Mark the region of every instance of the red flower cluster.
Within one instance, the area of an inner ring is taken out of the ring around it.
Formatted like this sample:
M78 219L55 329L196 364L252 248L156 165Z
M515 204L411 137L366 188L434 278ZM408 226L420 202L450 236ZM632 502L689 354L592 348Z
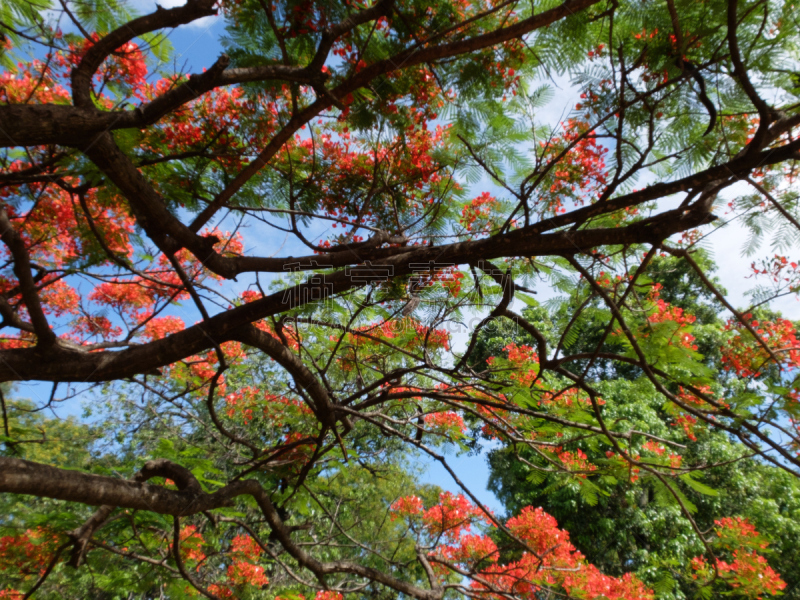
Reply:
M647 451L652 452L658 456L662 456L665 452L665 448L661 445L652 440L649 440L643 444L642 448Z
M792 287L796 286L800 277L800 269L798 263L794 261L789 261L788 257L775 254L771 259L762 261L760 269L755 262L750 265L755 275L765 275L772 279L774 283L789 283Z
M630 573L618 578L608 577L587 562L569 541L569 533L558 528L555 519L540 508L525 507L518 516L507 521L508 528L527 545L530 551L524 553L520 560L505 565L489 566L471 584L478 589L487 589L489 585L510 593L533 597L545 587L563 588L567 594L580 598L618 600L651 600L654 594Z
M538 356L533 348L525 345L518 345L513 342L503 348L504 351L508 353L507 361L510 367L517 371L509 375L511 379L526 387L531 385L538 375ZM488 366L499 366L498 357L491 357L487 359Z
M185 561L201 562L205 560L206 556L202 549L205 541L201 533L197 531L197 527L193 525L187 525L182 528L179 536L180 542L181 557Z
M470 530L472 524L479 519L485 519L485 514L469 502L466 497L461 494L456 495L449 492L441 492L438 504L433 506L422 514L422 520L429 533L434 536L444 535L447 539L456 540L462 533Z
M318 591L315 596L313 600L345 600L342 594L338 592L332 591ZM291 595L291 600L305 600L305 596L301 594ZM274 600L290 600L290 598L286 598L281 596L276 596Z
M489 536L473 534L464 534L458 541L458 543L451 545L445 545L439 548L439 556L452 563L460 563L468 566L472 566L486 560L493 562L498 561L498 549L495 543Z
M728 548L733 548L744 545L757 544L759 548L765 549L768 544L761 540L761 536L754 526L746 518L738 517L725 517L715 521L715 528L722 544Z
M768 546L753 525L742 517L726 518L715 521L715 530L718 536L717 545L724 551L731 552L732 562L716 558L716 567L720 578L736 590L737 594L750 598L760 598L764 595L774 595L785 589L786 584L770 566L765 558L759 552ZM694 578L714 582L714 570L703 557L695 557L691 562Z
M241 590L242 586L266 586L269 582L263 567L253 563L260 559L263 551L256 541L247 535L238 535L233 538L227 558L231 561L225 573L225 581L210 584L208 588L211 592L222 598L233 598L238 597L237 590ZM202 548L205 543L203 536L194 525L187 525L180 531L181 555L184 561L190 561L197 564L195 568L199 571L207 557Z
M443 329L432 329L406 316L402 319L394 319L375 324L358 327L349 333L345 334L348 350L340 353L336 360L342 370L349 371L355 369L358 362L377 360L389 351L389 345L410 350L416 350L425 342L429 350L435 350L441 348L449 350L449 333ZM333 334L330 339L334 344L339 338ZM388 343L383 344L382 339Z
M243 387L225 396L227 416L233 418L238 417L242 418L245 424L249 424L256 416L255 411L259 411L262 418L276 430L280 430L287 426L291 420L312 414L311 409L301 400L287 398L283 396L274 395L252 387Z
M615 578L604 575L586 561L570 542L568 533L558 528L556 520L539 508L526 507L515 517L507 521L506 526L526 547L520 560L500 565L497 546L489 536L471 533L471 526L486 519L485 515L462 496L443 493L438 504L425 511L421 500L414 496L398 499L391 508L393 520L401 516L420 522L437 546L429 555L440 577L450 573L452 568L468 569L471 573L471 585L476 593L486 593L489 598L498 592L532 597L545 588L561 589L571 596L587 599L608 600L653 600L653 595L643 584L630 574Z
M591 400L583 391L577 388L571 388L557 392L545 391L542 396L541 403L543 406L547 406L560 408L587 407L591 406ZM604 405L605 401L597 397L596 402L600 405Z
M538 363L538 356L532 347L524 345L518 345L512 342L503 348L508 354L508 359L512 364L519 365L526 363Z
M741 377L757 377L762 374L762 369L773 361L765 349L739 322L729 321L725 330L736 333L722 349L722 362L726 370L733 370ZM781 360L780 369L787 367L793 369L800 366L800 343L797 338L794 325L786 319L778 318L773 321L764 321L752 320L752 314L745 314L743 319L750 320L751 326L765 343Z
M566 469L570 471L593 471L597 469L596 465L589 462L586 454L580 448L573 452L569 451L564 451L560 445L559 447L544 447L547 451L555 453ZM578 477L585 479L588 475L585 473L578 473Z
M484 192L474 199L462 209L462 216L460 222L466 227L467 231L472 231L477 221L478 222L477 233L488 233L490 229L492 212L496 209L498 202L496 198L492 196L487 192Z
M673 341L690 350L697 351L697 346L693 343L695 339L686 329L694 323L696 319L693 315L685 314L682 308L673 306L658 298L655 301L655 311L648 316L648 321L653 324L658 323L674 323L676 327L667 344L673 345Z
M402 497L395 501L390 508L391 514L391 520L395 520L400 516L411 517L421 515L424 507L422 499L417 496L412 495L410 496Z
M263 551L254 539L245 535L238 535L233 538L229 555L232 561L227 571L228 581L233 585L244 585L263 586L268 584L268 579L264 572L264 568L252 563L259 559Z
M451 411L446 412L438 412L425 415L424 419L425 425L440 432L454 431L462 433L467 430L461 415Z
M39 576L44 570L58 544L58 537L40 527L36 529L29 529L24 534L17 536L8 536L0 537L0 572L10 571L16 574Z
M786 584L780 577L768 564L764 557L753 552L737 550L733 552L734 560L729 564L721 560L716 563L722 577L730 575L730 585L746 596L761 598L763 594L775 595L786 588Z
M587 200L593 201L605 186L607 171L604 156L609 150L597 143L588 123L571 118L564 126L563 136L553 138L547 142L540 142L543 152L542 161L557 161L553 168L549 187L539 200L545 210L560 213L566 212L565 200L570 197L576 205L583 205Z

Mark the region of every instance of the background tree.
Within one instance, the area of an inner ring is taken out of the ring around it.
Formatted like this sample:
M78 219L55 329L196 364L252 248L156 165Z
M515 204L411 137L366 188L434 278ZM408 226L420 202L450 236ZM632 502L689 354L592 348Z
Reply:
M448 467L444 450L470 444L468 423L512 447L528 447L551 474L592 494L640 480L690 528L699 545L666 572L706 595L721 592L753 597L779 593L786 584L768 562L769 542L742 513L699 524L692 494L708 493L702 471L719 468L712 448L693 451L695 439L725 434L764 464L800 475L796 374L800 353L794 325L768 309L769 300L797 291L797 265L788 254L800 234L793 181L797 155L796 17L789 4L755 1L621 3L590 0L537 4L473 1L413 2L196 0L138 16L126 5L108 2L40 3L12 0L1 11L3 72L0 90L0 236L2 240L0 381L49 382L53 388L38 410L79 394L89 399L98 430L73 425L69 444L29 455L23 404L5 408L0 490L14 507L0 549L4 597L316 597L510 597L651 598L655 593L630 572L604 574L578 551L550 514L528 505L500 520L466 488L460 496L420 486L406 467L421 452ZM773 251L752 266L761 283L747 312L735 310L697 252L699 242L729 210ZM219 14L226 20L225 52L208 69L189 74L173 70L165 31ZM660 254L672 256L705 288L695 316L647 275ZM547 285L569 292L571 301L543 323L517 314L516 306ZM501 322L523 329L536 343L511 342L481 363L473 357L483 329ZM620 418L633 390L669 415L670 440L659 418L641 432ZM542 116L553 75L567 75L578 96L556 124ZM456 343L448 329L475 314L481 319L465 344ZM582 330L592 333L591 345L574 344ZM491 192L476 185L484 175L493 181ZM695 324L721 310L723 321Z
M491 474L489 486L511 515L528 506L540 506L558 520L587 559L607 573L617 575L633 570L663 597L692 597L695 585L694 579L681 577L680 567L703 549L689 522L680 518L681 506L654 481L639 477L623 485L599 478L596 488L558 473L547 473L549 465L528 447L504 446L490 451ZM798 513L798 480L783 470L757 460L747 448L732 441L727 433L709 429L687 440L670 407L642 381L641 370L626 364L617 369L596 369L592 374L602 387L603 397L615 399L606 409L606 420L623 423L632 430L645 431L682 446L681 460L706 463L700 486L687 485L682 488L694 505L693 518L704 531L726 515L743 515L770 539L773 550L767 557L773 568L782 573L790 591L798 586L794 567L800 560L794 515ZM718 372L724 371L719 351L722 322L713 304L714 299L695 272L676 257L656 257L645 274L659 287L663 300L689 314L697 316L692 334L709 367ZM567 294L546 303L549 308L536 306L522 312L555 345L554 333L563 331L580 300ZM605 323L591 315L572 324L575 332L563 346L570 354L591 353L601 339ZM535 340L524 332L515 336L496 336L484 329L472 357L475 363L501 353L503 348L512 343L534 345ZM592 463L605 460L607 447L584 450ZM714 273L714 264L701 251L694 256L708 274ZM649 446L651 457L667 452L661 444ZM601 352L615 352L619 344L601 343ZM780 372L768 374L774 384L780 383ZM731 377L726 383L735 388L739 380ZM572 365L585 370L586 362Z

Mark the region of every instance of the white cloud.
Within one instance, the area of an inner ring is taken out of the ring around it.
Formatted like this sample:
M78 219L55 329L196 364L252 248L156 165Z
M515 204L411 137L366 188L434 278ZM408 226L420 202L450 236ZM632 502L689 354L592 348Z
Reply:
M158 6L165 9L175 8L186 4L186 0L129 0L129 6L139 14L148 14L155 11ZM180 27L185 28L205 30L213 26L216 22L222 18L219 14L198 19Z

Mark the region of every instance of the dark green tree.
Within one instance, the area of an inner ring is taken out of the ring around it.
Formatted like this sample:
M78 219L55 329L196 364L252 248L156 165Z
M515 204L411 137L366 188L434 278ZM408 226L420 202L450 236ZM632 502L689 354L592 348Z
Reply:
M541 506L569 532L573 542L590 561L609 573L620 574L634 570L665 598L691 598L696 592L695 582L685 577L683 566L702 550L702 544L689 523L681 517L681 508L652 477L622 483L600 477L589 489L583 481L546 472L548 465L529 450L513 446L493 449L488 456L491 473L489 485L509 514L516 514L525 506ZM686 486L686 500L693 518L703 531L712 527L715 520L732 515L745 516L771 540L773 551L768 556L771 566L784 575L791 594L800 584L800 575L794 565L800 564L800 484L790 474L755 457L749 449L723 432L706 430L682 446L684 459L707 464L700 483ZM637 368L609 368L601 362L588 370L604 397L614 398L613 407L606 408L605 419L633 431L646 432L677 444L682 437L676 434L674 416ZM660 298L697 318L692 332L709 368L722 372L719 349L721 319L710 292L696 272L674 257L658 257L651 264L644 276L660 286ZM621 350L613 340L602 343L606 322L595 312L584 309L580 319L572 320L577 307L585 298L565 296L522 312L555 345L559 343L552 333L562 331L571 319L574 332L563 344L564 352L590 354L599 347L602 354ZM523 332L517 337L482 335L472 356L474 368L490 356L498 355L509 342L534 345L536 340ZM607 445L584 446L590 461L603 461ZM715 265L703 254L694 257L712 277ZM572 364L571 369L586 369L588 361ZM780 379L780 374L773 370L764 381ZM725 383L736 389L736 377ZM775 317L761 310L761 318Z

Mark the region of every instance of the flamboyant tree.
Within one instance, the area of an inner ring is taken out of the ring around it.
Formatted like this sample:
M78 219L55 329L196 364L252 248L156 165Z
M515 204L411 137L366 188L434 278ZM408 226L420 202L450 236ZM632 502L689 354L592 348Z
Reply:
M446 450L468 444L471 431L537 455L534 465L590 489L648 478L693 532L700 545L689 563L669 567L694 582L699 593L763 597L786 587L767 559L769 541L743 515L724 515L706 530L694 519L691 495L706 491L701 471L714 467L694 445L708 429L734 438L750 457L800 476L797 373L800 351L794 323L763 307L770 299L797 291L800 272L790 252L800 233L794 178L798 155L797 22L792 6L770 0L497 2L478 0L432 1L194 0L139 16L117 1L11 2L0 8L2 79L0 86L0 235L2 239L0 373L3 382L50 382L52 391L37 407L4 400L0 488L8 509L0 520L0 596L277 598L414 597L536 598L546 595L586 598L652 598L655 592L631 574L608 575L586 560L550 515L530 505L502 519L480 504L472 491L441 493L416 483L406 467L422 452L447 466ZM739 219L752 230L751 252L765 241L770 257L753 261L754 307L737 310L695 252L718 222ZM655 256L672 255L700 280L723 320L700 341L694 313L676 305L647 272ZM167 31L214 15L226 21L225 52L204 72L171 71ZM661 400L675 437L633 428L620 417L606 375L624 371L645 394ZM72 430L56 449L27 413L81 393L104 420L92 437ZM526 319L517 308L545 288L570 292L566 315L547 323ZM473 358L482 331L495 326L524 331L533 342L510 341L485 361ZM555 75L570 83L554 123L544 112ZM575 337L591 329L593 345L575 345ZM473 317L466 340L452 331Z

